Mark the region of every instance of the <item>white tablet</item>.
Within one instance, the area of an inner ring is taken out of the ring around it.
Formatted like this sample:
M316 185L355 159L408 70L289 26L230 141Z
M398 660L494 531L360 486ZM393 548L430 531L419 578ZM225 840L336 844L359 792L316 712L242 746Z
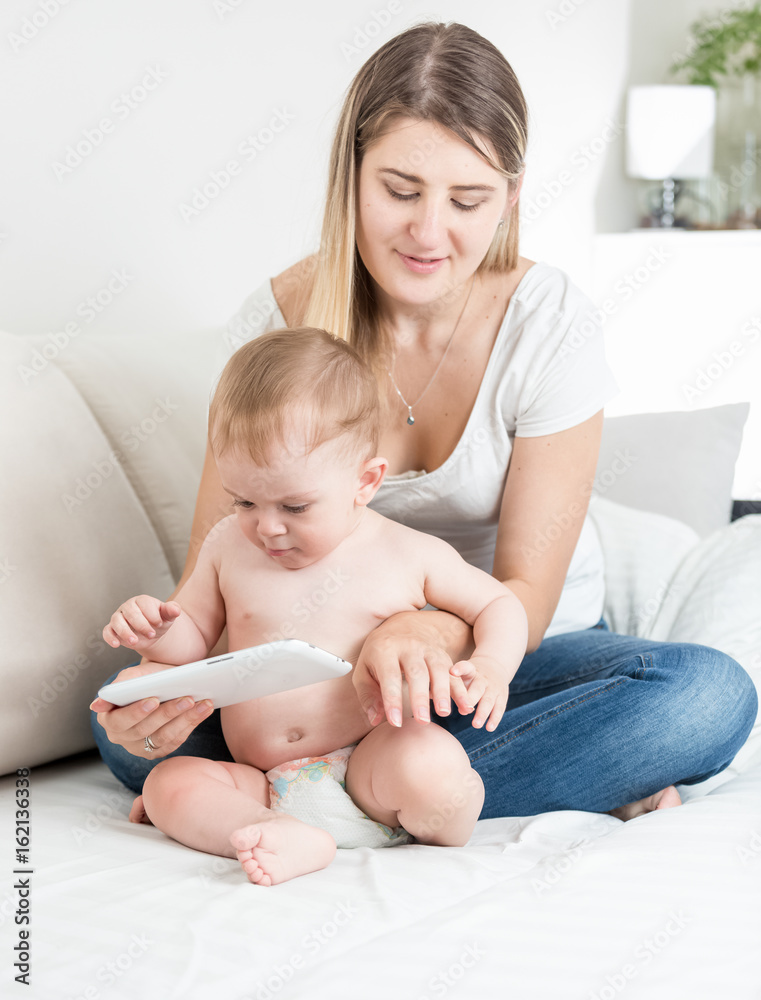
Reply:
M191 696L196 701L212 699L215 709L345 675L353 668L351 664L335 655L299 639L285 639L163 670L141 677L105 685L98 692L99 697L119 707L150 697L158 697L161 702L184 696Z

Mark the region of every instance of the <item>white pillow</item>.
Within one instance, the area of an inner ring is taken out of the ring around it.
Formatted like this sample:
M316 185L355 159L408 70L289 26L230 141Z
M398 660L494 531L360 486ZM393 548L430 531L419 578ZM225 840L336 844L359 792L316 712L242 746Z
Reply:
M662 515L639 510L596 496L591 497L588 515L596 527L603 551L605 580L605 599L603 615L611 631L648 638L652 624L663 602L668 599L674 574L686 556L700 542L697 533L687 525Z
M761 515L746 515L703 540L687 555L672 579L668 597L662 604L651 624L649 637L656 640L696 643L718 649L732 657L745 668L755 685L761 704ZM761 747L761 712L752 732L724 776L723 780L743 770L747 762ZM719 775L714 777L712 784L721 783Z
M702 537L730 523L734 472L750 404L743 402L687 412L652 413L606 418L603 431L594 491L607 499L639 509L666 515L688 524Z
M761 514L745 516L713 533L689 552L672 578L669 596L661 605L653 619L648 634L650 638L706 644L722 650L741 662L749 660L761 678Z

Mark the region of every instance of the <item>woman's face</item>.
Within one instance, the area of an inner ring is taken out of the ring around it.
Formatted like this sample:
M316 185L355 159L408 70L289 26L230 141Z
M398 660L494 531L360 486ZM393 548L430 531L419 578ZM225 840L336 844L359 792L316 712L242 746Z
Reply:
M405 119L366 151L359 171L358 194L357 245L363 261L373 279L391 299L407 304L425 305L439 299L468 280L486 255L500 221L509 214L508 182L468 145L438 124Z

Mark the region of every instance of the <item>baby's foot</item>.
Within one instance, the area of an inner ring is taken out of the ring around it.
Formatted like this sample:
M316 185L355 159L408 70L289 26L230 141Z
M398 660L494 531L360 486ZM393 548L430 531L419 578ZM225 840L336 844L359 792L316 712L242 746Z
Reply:
M336 846L332 837L324 830L310 826L295 818L284 814L280 814L234 831L230 837L230 841L247 876L252 883L265 886L274 885L327 866L335 856Z
M609 814L624 821L631 819L639 815L655 810L675 807L681 805L681 799L676 788L672 785L650 796L630 804L609 811Z
M139 794L133 803L129 815L129 821L135 823L143 823L152 825L152 821L148 817L143 804L143 796Z

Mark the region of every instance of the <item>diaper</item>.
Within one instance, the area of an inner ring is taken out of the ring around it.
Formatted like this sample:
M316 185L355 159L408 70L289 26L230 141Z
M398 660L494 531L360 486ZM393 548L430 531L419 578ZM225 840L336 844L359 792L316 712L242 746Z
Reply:
M274 811L290 814L308 824L325 830L331 834L339 848L378 847L394 846L409 842L410 836L402 827L390 828L371 819L358 808L345 790L345 776L349 758L357 743L319 757L302 758L284 763L266 772L266 776L270 783L270 808Z

